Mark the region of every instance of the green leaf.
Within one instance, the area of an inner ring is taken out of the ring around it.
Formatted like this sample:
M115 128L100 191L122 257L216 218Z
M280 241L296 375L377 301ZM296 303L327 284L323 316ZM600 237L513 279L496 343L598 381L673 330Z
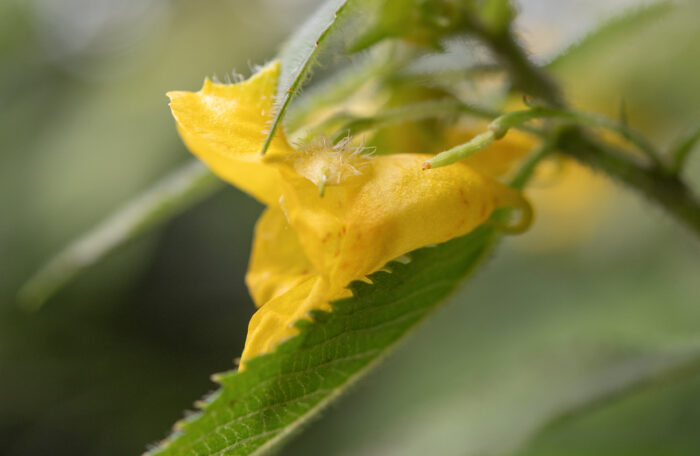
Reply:
M468 235L437 246L420 249L410 254L410 262L392 262L387 266L391 272L379 271L369 277L372 283L354 282L349 285L354 297L333 302L333 312L314 312L312 321L297 321L299 334L279 346L274 352L249 360L243 372L230 372L214 376L214 380L221 384L221 390L198 404L203 411L176 424L176 432L148 454L161 456L190 455L260 455L276 447L364 374L455 289L462 279L479 264L499 237L493 228L484 225Z
M277 92L277 110L263 146L262 153L266 151L285 114L290 102L297 94L303 84L310 75L310 71L320 51L334 34L340 30L341 18L348 9L347 6L350 0L328 0L304 23L297 30L283 47L278 57L281 61L281 70Z
M559 403L551 410L550 414L541 417L528 435L524 435L522 440L514 443L514 447L522 447L541 438L559 426L580 418L605 407L624 400L631 396L642 393L690 378L700 373L700 344L692 343L676 348L660 350L654 353L645 354L632 359L625 360L599 372L587 381L585 388L573 389L572 394L561 398Z
M658 1L626 11L622 14L613 17L587 34L584 38L574 43L550 61L548 68L556 72L568 66L580 64L589 60L589 55L594 55L601 49L609 47L611 43L635 33L644 28L674 9L674 4L670 1Z
M132 239L148 231L212 194L223 186L223 182L218 179L199 161L194 160L163 179L137 198L129 202L90 231L82 235L51 259L33 276L24 285L19 292L18 298L22 306L30 310L35 310L42 306L50 296L83 270L91 266Z
M449 303L432 316L370 377L322 415L322 421L313 425L280 453L286 455L428 455L431 452L463 456L505 455L529 440L545 423L564 413L570 413L589 398L593 401L638 382L646 385L647 374L700 357L696 321L700 318L695 273L700 265L696 250L670 225L650 235L649 211L642 206L616 214L609 227L629 226L623 236L612 238L609 231L602 230L566 250L556 252L525 251L519 245L534 249L529 235L504 240L495 258L477 272ZM650 427L664 430L655 435L660 456L675 422L688 422L688 412L697 418L697 406L687 409L667 404L667 392L676 390L681 382L655 383L655 389L636 389L621 402L645 401L649 396L660 399L634 410L637 416L618 416L618 401L601 404L539 440L535 450L526 454L616 454L615 449L628 447L599 444L599 451L591 451L585 440L600 433L615 434L621 430L628 444ZM617 416L587 433L577 432L578 441L556 439L600 414ZM540 440L558 443L554 451L538 452ZM699 374L684 377L697 385L686 398L698 397ZM628 265L625 260L634 252L637 267ZM651 417L667 417L669 429ZM640 253L638 246L642 242L652 247ZM575 257L586 251L586 258Z

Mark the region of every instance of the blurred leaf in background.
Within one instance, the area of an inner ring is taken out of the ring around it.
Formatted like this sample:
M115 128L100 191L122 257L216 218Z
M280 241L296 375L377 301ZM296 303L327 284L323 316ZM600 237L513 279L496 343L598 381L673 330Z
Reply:
M2 454L139 454L147 443L164 434L194 399L212 387L207 375L229 367L241 348L253 306L243 283L253 223L261 207L231 188L174 221L161 232L139 240L64 290L40 312L31 315L17 309L15 297L19 286L47 256L184 161L190 160L173 127L164 92L176 87L198 88L206 75L226 80L234 70L247 74L251 65L267 60L290 29L315 6L314 2L233 1L215 2L35 0L1 2L0 13L0 209L0 446Z

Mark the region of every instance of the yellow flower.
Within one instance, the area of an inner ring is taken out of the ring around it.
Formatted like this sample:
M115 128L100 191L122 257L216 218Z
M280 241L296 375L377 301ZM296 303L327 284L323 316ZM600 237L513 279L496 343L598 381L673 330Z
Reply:
M537 171L527 189L527 197L537 209L537 217L527 233L515 240L514 244L517 248L530 252L565 250L585 243L601 223L610 204L609 200L612 184L602 176L571 158L557 155L545 160L537 166ZM435 154L467 142L473 137L487 129L487 122L460 122L437 129L424 122L412 122L410 128L400 125L392 125L381 130L371 139L371 143L377 147L416 153L421 150L427 153ZM512 172L515 166L535 145L533 137L511 128L506 137L487 149L465 159L463 163L488 176L499 178ZM527 109L522 103L510 103L508 111ZM612 136L609 141L619 141Z
M373 156L348 140L333 144L323 138L317 138L295 148L288 143L283 132L277 133L265 157L260 154L273 113L273 101L280 69L279 62L273 62L246 81L231 86L207 81L199 92L170 92L171 108L184 141L192 152L209 165L215 173L265 203L267 208L258 222L246 281L258 310L251 320L241 366L250 358L270 351L282 341L296 334L293 324L314 309L331 311L330 302L351 294L346 287L352 280L361 280L393 259L422 246L440 243L469 232L485 221L497 207L519 207L528 215L531 210L522 195L476 169L463 163L428 171L421 171L421 165L430 155L402 153Z

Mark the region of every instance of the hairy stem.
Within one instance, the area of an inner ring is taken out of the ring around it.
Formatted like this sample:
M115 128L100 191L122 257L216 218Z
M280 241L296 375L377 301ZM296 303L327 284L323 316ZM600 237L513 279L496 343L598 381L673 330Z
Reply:
M700 239L700 206L695 196L679 177L664 172L655 167L642 165L628 155L608 145L596 141L576 129L568 129L560 135L558 142L559 149L564 153L595 169L601 170L611 177L642 193L691 230Z
M564 107L564 103L558 86L543 69L532 62L526 52L519 44L513 35L512 30L508 28L500 32L492 32L477 19L473 17L466 18L469 27L475 35L482 39L489 47L500 64L510 73L513 84L523 92L540 99L556 107Z
M507 129L517 126L530 120L539 119L559 119L570 120L588 126L602 128L615 132L634 145L649 158L655 167L670 173L670 171L661 156L651 143L640 133L624 124L615 121L602 115L592 114L580 111L543 107L534 107L530 109L504 114L492 122L492 127L503 132L502 136Z
M700 205L691 191L681 179L666 172L657 165L650 166L642 164L627 154L592 139L576 127L571 127L560 133L557 144L560 151L602 172L647 196L651 201L660 206L669 214L692 231L700 239ZM526 52L518 43L510 29L498 34L490 33L477 19L472 19L471 27L474 34L481 38L499 60L510 72L514 85L524 92L556 107L565 108L566 104L561 95L561 90L545 71L530 60Z

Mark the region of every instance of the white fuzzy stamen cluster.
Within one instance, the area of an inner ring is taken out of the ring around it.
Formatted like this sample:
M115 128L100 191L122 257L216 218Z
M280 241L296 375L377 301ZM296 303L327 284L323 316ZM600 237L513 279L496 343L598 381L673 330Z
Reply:
M370 162L372 158L367 148L361 145L353 145L349 136L334 144L327 136L316 136L302 144L298 144L296 152L289 157L297 173L305 177L316 185L338 185L355 176L359 176Z

